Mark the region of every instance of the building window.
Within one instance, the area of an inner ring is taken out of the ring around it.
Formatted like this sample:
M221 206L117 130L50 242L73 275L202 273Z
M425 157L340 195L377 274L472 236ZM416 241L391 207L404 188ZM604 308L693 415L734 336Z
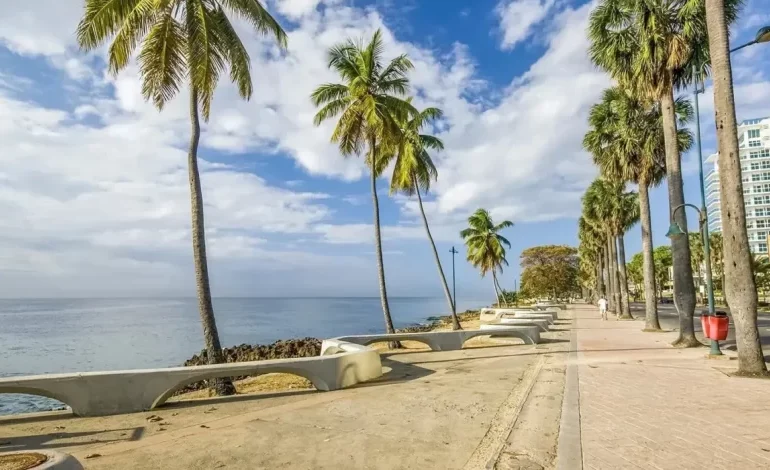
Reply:
M751 147L760 147L761 145L761 141L759 140L751 140L748 142L748 146Z
M751 139L759 138L760 136L760 130L758 129L750 129L752 130L748 130L748 138Z
M762 242L757 245L758 246L758 250L756 250L760 253L767 253L767 244L766 242Z
M756 221L756 228L760 229L761 228L767 228L766 221L766 219L761 219Z
M757 208L759 209L755 209L754 212L755 217L761 217L765 216L765 209L763 208Z
M749 156L752 159L762 158L766 158L770 157L770 149L764 149L762 150L750 151Z
M751 170L759 170L761 167L760 162L752 162L751 165ZM742 170L746 168L744 167L742 167Z

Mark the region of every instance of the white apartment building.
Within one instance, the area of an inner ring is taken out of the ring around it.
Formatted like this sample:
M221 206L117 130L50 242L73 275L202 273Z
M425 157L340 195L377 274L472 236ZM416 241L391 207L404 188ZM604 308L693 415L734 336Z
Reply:
M738 126L739 147L749 243L753 253L768 254L768 233L770 233L770 117L750 119L740 122ZM705 175L707 206L709 221L709 231L721 231L721 219L720 206L718 154L709 155L705 162L713 163L714 168Z

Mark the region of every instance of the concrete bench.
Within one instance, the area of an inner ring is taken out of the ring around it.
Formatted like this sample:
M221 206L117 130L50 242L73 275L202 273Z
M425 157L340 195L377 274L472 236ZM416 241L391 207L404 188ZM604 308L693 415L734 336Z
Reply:
M491 332L480 330L461 330L459 331L447 331L386 334L346 336L334 339L334 341L341 341L359 344L363 346L378 342L399 341L416 341L428 345L432 351L445 351L462 349L464 343L475 336L489 336ZM504 328L496 329L494 336L506 336L515 337L523 340L525 344L537 344L540 340L539 327L534 326L508 326ZM326 339L322 344L322 354L329 348L334 346Z
M521 310L517 308L513 309L489 309L485 308L480 310L480 321L487 323L497 322L503 318L549 318L549 323L555 322L558 318L558 313L554 310Z
M0 393L17 393L39 395L60 401L71 407L74 414L80 416L97 416L150 410L162 404L175 392L185 386L205 379L274 373L289 373L304 377L311 381L316 389L326 391L339 389L382 376L382 368L379 354L372 349L338 340L329 343L322 355L315 357L244 362L188 367L136 370L55 374L0 378Z
M566 310L567 306L566 304L561 303L539 302L534 305L537 307L553 308L557 308L561 310Z
M547 319L531 318L509 318L504 316L497 321L486 323L481 323L482 330L484 325L492 325L515 326L536 326L541 333L549 331L549 323Z

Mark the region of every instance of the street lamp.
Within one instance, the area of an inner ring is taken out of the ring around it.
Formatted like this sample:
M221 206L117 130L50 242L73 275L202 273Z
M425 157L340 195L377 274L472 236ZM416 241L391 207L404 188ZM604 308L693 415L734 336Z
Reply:
M453 314L456 315L456 295L455 272L455 256L458 252L453 245L450 251L452 254L452 273L453 287L452 302Z
M698 212L699 218L699 227L703 240L706 283L708 299L708 307L709 315L715 315L711 261L708 246L708 238L707 213L704 206L703 210L692 204L682 204L675 207L671 215L671 224L666 236L672 239L678 237L687 235L687 227L682 228L675 222L675 218L677 211L687 206L694 208ZM710 355L722 355L718 341L712 339Z
M701 75L696 65L693 65L694 97L694 103L696 123L696 132L697 154L699 167L701 202L701 209L690 204L686 204L698 210L701 234L703 238L704 256L706 263L706 270L708 294L708 306L710 315L714 315L715 311L714 305L713 288L711 277L710 246L708 223L703 166L698 94L705 92L705 83L700 82ZM758 30L753 40L730 50L731 53L755 44L770 42L770 26L765 26ZM682 205L677 207L672 214L672 223L667 234L669 238L687 233L674 222L673 216ZM721 354L717 341L712 340L712 349L711 354Z
M749 46L760 43L770 42L770 26L766 26L759 29L755 35L755 39L742 45L737 47L730 50L730 54L731 53Z

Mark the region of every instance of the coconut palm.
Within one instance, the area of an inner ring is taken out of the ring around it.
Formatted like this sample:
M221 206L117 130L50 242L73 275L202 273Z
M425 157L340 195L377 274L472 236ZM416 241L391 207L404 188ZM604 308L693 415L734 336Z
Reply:
M480 270L482 278L491 271L497 304L502 304L498 287L497 272L502 273L503 266L508 266L505 247L511 248L510 242L498 232L513 225L513 223L507 220L495 225L488 211L480 208L473 213L468 219L469 227L461 231L460 235L464 239L467 249L467 259L472 265Z
M616 224L614 219L617 215L617 198L619 191L616 184L602 178L597 178L588 188L583 198L583 217L594 226L595 230L603 234L603 240L605 244L605 256L608 275L610 310L617 315L622 314L621 291L617 254L616 235Z
M617 197L616 208L616 217L612 220L615 224L615 229L618 251L619 274L621 295L623 301L621 319L633 319L630 309L628 286L628 278L626 262L624 234L630 230L640 219L640 207L637 192L621 192Z
M767 372L757 326L757 295L755 282L751 270L751 256L747 235L740 159L729 48L729 26L735 19L730 0L706 0L706 21L709 39L709 50L712 60L714 92L714 107L718 146L721 207L726 244L724 248L726 285L722 288L729 292L731 312L735 324L739 363L739 374L763 374Z
M409 102L398 97L408 94L409 86L406 74L413 67L406 55L400 55L384 66L382 32L378 29L368 44L348 40L329 49L328 54L328 66L338 73L343 83L335 84L330 83L319 86L311 95L312 103L320 109L313 119L316 125L339 116L330 141L338 144L342 156L360 155L363 150L367 150L366 161L371 171L371 188L373 204L376 253L381 301L387 332L394 333L387 295L383 258L376 179L381 168L378 159L390 155L401 133L399 124L417 112Z
M681 160L678 146L674 91L692 82L692 68L703 70L708 62L708 40L705 29L705 13L700 0L689 0L674 2L667 0L603 0L593 11L589 20L590 54L593 62L605 70L624 87L630 89L637 96L659 102L661 106L665 149L670 211L684 203L683 184L681 174ZM695 307L695 297L690 260L688 237L673 237L672 242L674 266L675 302L680 314L679 338L673 344L677 346L686 347L701 345L694 335L693 315ZM724 9L728 25L734 20L740 0L725 0ZM675 221L682 227L687 227L685 211L679 210Z
M111 40L108 52L109 70L114 76L126 67L137 50L144 98L152 102L160 111L186 84L189 89L189 103L192 130L188 155L188 165L192 212L192 235L197 295L209 363L223 362L223 358L212 304L207 264L203 202L197 155L200 136L199 114L208 121L214 92L221 75L229 68L231 81L235 84L242 98L249 99L252 93L249 55L230 21L229 16L241 17L258 33L271 35L280 47L286 47L286 34L278 23L257 0L132 0L126 1L86 0L84 15L77 28L77 40L82 50L90 51ZM215 387L220 394L235 393L230 380L218 380Z
M660 330L657 310L651 221L649 201L649 188L656 186L665 178L665 150L661 112L659 105L644 102L622 87L612 87L604 91L601 101L592 107L589 116L590 130L586 133L583 144L585 148L592 153L594 161L599 167L603 175L611 180L631 182L639 185L639 194L645 297L645 330L652 331ZM689 121L693 114L689 101L679 98L675 104L679 130L677 131L680 151L687 151L693 145L692 133L684 127Z
M435 243L433 239L423 205L421 191L427 192L430 188L431 182L437 179L437 171L428 150L444 150L443 142L435 136L420 133L431 121L442 118L442 111L437 108L427 108L405 120L399 121L401 135L395 147L393 174L391 180L390 194L398 192L411 196L416 194L426 233L430 243L438 269L439 275L452 316L453 330L462 329L456 314L456 306L452 298ZM392 158L380 158L379 164L382 171L391 162Z
M580 241L579 254L581 265L581 269L587 271L589 267L593 269L593 274L587 277L593 280L593 290L600 298L605 296L605 290L603 262L604 257L603 250L602 234L596 230L592 224L587 220L585 216L581 216L578 223L578 236Z

